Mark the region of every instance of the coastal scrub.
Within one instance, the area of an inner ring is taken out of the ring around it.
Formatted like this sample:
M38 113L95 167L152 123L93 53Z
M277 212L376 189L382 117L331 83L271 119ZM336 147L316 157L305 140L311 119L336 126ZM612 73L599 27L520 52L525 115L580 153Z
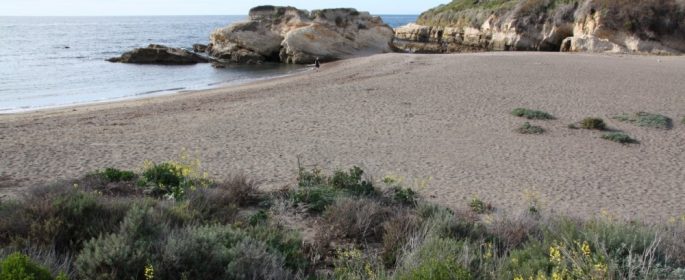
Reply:
M510 113L513 115L519 117L524 117L528 119L550 120L555 118L552 115L546 112L537 110L533 110L524 108L516 108Z
M672 129L672 120L668 117L662 115L644 112L640 112L632 114L623 114L612 117L619 121L631 123L641 127L648 127L660 129Z

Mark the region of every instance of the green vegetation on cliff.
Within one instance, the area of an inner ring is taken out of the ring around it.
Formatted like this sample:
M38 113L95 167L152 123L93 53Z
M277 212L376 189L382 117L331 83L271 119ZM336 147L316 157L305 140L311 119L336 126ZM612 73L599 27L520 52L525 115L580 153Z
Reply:
M679 38L685 37L685 3L678 0L655 0L651 1L635 0L455 0L450 3L438 6L422 13L417 21L420 25L462 27L479 27L492 15L496 15L501 19L509 17L517 19L516 24L518 28L541 24L547 22L552 22L557 25L565 23L583 22L586 18L598 15L602 22L603 28L635 34L642 39L654 40L665 36ZM503 22L499 20L496 24Z
M562 7L566 4L574 5L577 0L454 0L448 4L440 5L421 14L417 22L419 24L437 26L447 26L466 27L464 26L478 27L484 23L491 15L501 16L510 12L533 15L555 15L557 8Z

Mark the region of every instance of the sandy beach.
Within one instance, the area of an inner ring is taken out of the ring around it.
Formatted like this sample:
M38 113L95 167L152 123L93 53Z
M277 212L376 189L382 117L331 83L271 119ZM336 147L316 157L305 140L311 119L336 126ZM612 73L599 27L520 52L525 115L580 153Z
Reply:
M429 199L447 206L463 207L474 195L506 212L521 211L532 196L540 199L543 211L590 217L604 211L621 218L661 220L685 214L685 125L679 123L685 113L685 57L628 56L518 52L438 55L385 54L327 64L322 69L288 77L225 88L146 99L0 116L0 195L12 196L31 185L78 176L106 166L139 170L144 160L162 161L175 158L184 148L200 160L211 177L222 178L239 172L262 181L264 188L278 188L294 182L298 162L328 170L359 165L377 180L389 174L405 177L407 182L429 181L419 192ZM640 145L623 145L600 139L601 132L568 129L566 125L591 116L604 118L610 128L624 131L640 141ZM613 115L643 111L667 115L675 121L672 130L644 128L610 119ZM545 135L522 135L513 131L527 120L511 116L510 111L518 106L551 112L557 120L530 122L546 129Z

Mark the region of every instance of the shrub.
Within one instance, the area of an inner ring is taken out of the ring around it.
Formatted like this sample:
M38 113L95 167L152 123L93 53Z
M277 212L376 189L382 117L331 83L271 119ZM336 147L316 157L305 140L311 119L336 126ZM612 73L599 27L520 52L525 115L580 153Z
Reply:
M365 242L369 239L376 241L380 240L382 233L382 223L389 215L389 210L380 205L377 201L365 198L354 199L350 198L340 198L333 205L326 210L324 217L327 223L332 226L333 231L343 237L352 238L361 242Z
M493 208L491 204L487 203L486 203L478 198L474 197L469 204L470 209L474 212L478 214L484 214L493 211Z
M336 198L340 195L340 191L332 187L324 185L317 186L303 188L300 188L293 192L292 197L294 202L304 204L310 212L319 213L323 212L328 206L334 202Z
M393 201L397 203L409 206L415 206L418 201L418 194L410 188L404 188L400 186L395 186L390 189L393 195L392 196Z
M660 129L668 129L672 128L672 119L662 115L655 114L644 112L639 112L634 114L624 114L613 117L615 119L624 122L628 122L643 127L648 127Z
M261 209L249 217L249 223L252 227L253 226L264 224L268 221L268 213L264 210Z
M504 265L499 270L499 279L513 279L517 277L521 277L524 279L528 279L532 277L534 279L540 275L546 276L552 268L552 265L549 260L549 249L538 242L529 242L522 248L511 251L511 252Z
M685 124L685 117L683 117L683 119L681 121L682 124Z
M229 249L229 254L235 256L229 262L226 267L226 279L246 280L259 279L288 279L293 278L289 271L284 267L285 261L283 256L269 251L263 243L250 239L242 239L235 246Z
M473 278L468 270L462 266L458 264L456 260L452 257L442 259L434 258L423 260L420 265L412 270L404 273L397 278L401 280L471 280Z
M398 268L397 279L473 279L470 273L460 262L465 260L459 260L463 252L466 256L472 252L464 252L466 246L461 242L447 238L428 237L419 247L410 252L406 252L403 260Z
M519 117L524 117L528 119L550 120L555 118L550 114L546 112L521 108L516 108L510 113L513 115Z
M239 206L249 206L259 202L259 193L257 183L253 180L248 179L247 177L242 175L237 175L239 176L234 176L229 179L215 185L213 188L222 190L227 193L228 197L226 197L231 199L233 203Z
M340 248L336 250L335 258L333 262L334 266L333 274L331 279L389 279L383 266L374 255L366 253L356 248Z
M87 242L77 258L75 265L80 277L86 279L142 279L146 262L150 257L144 249L137 246L131 238L125 234L108 234Z
M400 253L402 248L409 238L414 235L421 225L421 218L412 212L405 210L394 216L383 224L383 239L382 241L383 245L382 258L387 267L394 265Z
M336 171L329 181L330 185L356 195L370 195L375 194L375 190L372 183L363 179L362 176L365 172L360 168L355 166L347 172L341 171Z
M76 268L80 276L87 279L141 279L144 273L146 261L152 257L150 250L162 232L162 227L157 220L150 215L148 208L135 206L128 213L120 225L119 232L100 236L87 242L76 259Z
M79 250L84 242L101 234L111 232L117 229L119 223L123 218L129 206L122 201L114 199L110 199L81 191L69 186L58 186L32 189L25 199L29 202L24 205L29 225L24 236L17 232L17 237L28 239L33 243L44 245L54 248L58 253L62 253Z
M186 193L187 209L186 209L193 218L204 223L230 223L234 221L239 210L233 190L220 187L214 188L202 188L190 191Z
M162 248L160 263L156 267L159 279L179 279L182 275L188 279L225 279L227 265L237 257L235 252L230 249L247 237L247 234L230 226L216 225L212 226L200 226L188 227L173 231L167 239Z
M50 280L54 279L48 270L33 262L29 258L29 257L20 253L14 253L0 261L0 279L7 280Z
M270 225L260 225L246 229L249 236L264 243L271 252L277 252L284 257L284 266L295 271L300 271L306 269L309 264L304 251L302 239L299 233L294 231L282 229L282 228Z
M543 127L532 125L528 122L526 122L516 130L518 133L525 134L542 134L544 131Z
M638 141L632 138L628 135L623 133L617 132L612 132L614 133L609 133L602 135L602 138L608 140L619 143L624 144L637 143Z
M585 129L604 130L606 129L606 125L604 121L600 118L586 118L582 120L580 124L581 128Z
M189 162L184 156L180 162L171 161L159 163L146 162L146 166L138 183L142 186L147 188L150 194L154 196L167 196L178 200L184 197L187 190L192 190L209 186L211 182L206 178L206 174L200 174L198 161Z
M105 169L97 172L96 174L100 176L108 182L112 182L131 181L136 178L134 172L130 171L121 170L114 168L105 168Z

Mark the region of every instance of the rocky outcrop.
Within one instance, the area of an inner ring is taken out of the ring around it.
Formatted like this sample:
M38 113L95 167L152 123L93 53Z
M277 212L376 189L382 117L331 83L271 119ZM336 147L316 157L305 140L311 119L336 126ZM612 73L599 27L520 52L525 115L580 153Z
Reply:
M208 45L200 44L193 44L193 51L197 53L205 53L209 47Z
M219 60L229 63L253 64L268 61L298 64L313 63L317 57L322 61L328 61L363 55L387 52L391 52L391 42L394 34L393 30L378 17L372 16L366 12L359 12L353 9L335 9L317 10L310 12L290 7L260 6L250 10L248 21L235 23L227 27L216 30L210 36L212 47L209 52L211 56Z
M149 64L172 65L185 65L208 62L208 59L189 51L183 49L167 47L167 46L152 44L145 48L138 48L123 54L122 56L108 59L109 62L116 62L138 64Z
M399 49L411 52L438 53L469 51L566 51L599 52L626 52L668 54L682 54L685 50L685 2L677 0L658 0L650 1L628 0L581 0L569 3L555 0L515 0L494 2L486 0L477 1L469 0L456 0L449 4L437 7L422 14L416 24L411 24L397 28L393 44Z

